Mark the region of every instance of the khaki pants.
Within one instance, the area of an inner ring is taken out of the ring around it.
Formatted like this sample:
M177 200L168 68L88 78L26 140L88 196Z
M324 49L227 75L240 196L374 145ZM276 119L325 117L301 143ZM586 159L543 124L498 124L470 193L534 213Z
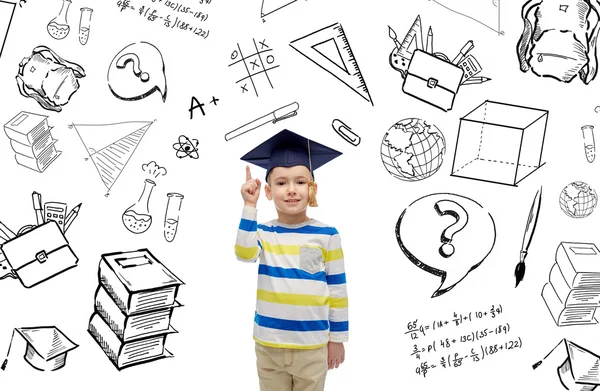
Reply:
M328 350L327 345L320 348L312 349L299 349L275 348L266 346L256 343L255 349L257 358L257 367L259 378L261 391L320 391L324 390L325 379L328 369L327 361L328 357Z

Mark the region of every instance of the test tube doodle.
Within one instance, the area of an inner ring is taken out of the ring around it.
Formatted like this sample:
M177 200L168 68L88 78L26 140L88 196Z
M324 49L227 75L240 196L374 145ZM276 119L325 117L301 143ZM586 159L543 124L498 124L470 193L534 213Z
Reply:
M81 13L80 17L79 32L79 41L81 45L86 45L89 37L89 32L91 20L93 9L85 7L80 9Z
M167 193L168 201L165 215L164 226L164 236L168 243L174 240L177 230L181 205L184 195L177 193Z
M596 152L594 134L594 126L590 125L585 125L581 127L583 134L585 152L587 161L591 164L595 159L595 154Z

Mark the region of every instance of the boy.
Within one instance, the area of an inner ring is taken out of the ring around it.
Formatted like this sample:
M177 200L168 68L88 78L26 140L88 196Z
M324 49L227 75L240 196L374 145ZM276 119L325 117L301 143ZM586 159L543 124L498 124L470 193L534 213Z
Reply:
M307 206L316 206L317 185L313 181L312 171L336 157L341 153L287 130L283 130L247 154L241 159L267 169L265 189L266 199L274 201L279 219L257 225L257 202L260 192L261 180L252 178L249 166L246 166L246 182L241 189L244 206L235 246L236 258L241 261L253 262L260 258L254 330L255 350L261 391L296 391L323 390L327 369L337 368L344 360L344 342L348 341L348 311L343 254L339 235L336 229L307 216Z

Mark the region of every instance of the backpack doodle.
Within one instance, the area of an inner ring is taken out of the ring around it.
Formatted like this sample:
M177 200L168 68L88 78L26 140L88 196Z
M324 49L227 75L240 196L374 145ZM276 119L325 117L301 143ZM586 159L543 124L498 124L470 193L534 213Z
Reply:
M599 13L600 5L599 0L529 0L523 5L522 14L524 29L517 45L517 52L522 73L531 70L537 76L553 78L569 84L577 74L586 85L595 78L597 72L598 64L596 49L600 17Z

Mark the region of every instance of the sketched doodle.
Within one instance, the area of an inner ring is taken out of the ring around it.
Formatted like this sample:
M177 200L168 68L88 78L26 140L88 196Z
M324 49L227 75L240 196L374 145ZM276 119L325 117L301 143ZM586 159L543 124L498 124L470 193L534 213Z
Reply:
M22 111L3 126L6 134L10 140L11 147L15 153L15 160L20 165L41 173L45 171L48 166L58 158L62 152L57 150L55 145L57 140L53 138L51 132L52 126L49 126L47 116Z
M8 1L0 0L0 59L2 54L11 25L13 18L16 4Z
M585 125L581 127L583 135L584 144L584 148L586 159L591 164L595 159L595 155L596 151L594 133L594 126L590 125Z
M83 68L77 64L65 60L59 56L51 49L45 46L39 46L33 49L31 56L23 59L19 65L19 70L16 78L19 91L23 96L32 98L38 102L44 109L59 112L61 111L63 106L69 102L70 98L80 87L78 79L85 77L85 72Z
M562 210L567 216L574 218L584 218L590 215L596 207L598 202L598 197L596 191L586 183L581 181L576 181L567 185L561 192L559 198L559 203Z
M172 242L175 237L179 223L180 211L182 203L184 196L178 193L167 193L168 200L167 205L165 213L164 224L164 237L167 242Z
M165 348L166 336L177 332L170 324L173 309L181 306L176 299L179 287L184 284L147 249L133 251L102 254L98 270L99 282L95 298L95 310L89 321L88 331L118 370L156 360L174 356Z
M261 18L263 18L263 22L265 21L265 17L297 1L298 0L262 0L261 9Z
M176 156L181 159L182 158L189 157L193 159L199 159L198 148L199 141L196 139L190 139L184 135L180 135L177 143L173 144L173 147L176 151Z
M496 230L493 218L480 204L466 197L448 193L438 193L421 197L409 205L402 213L397 222L395 231L397 241L404 255L414 264L425 271L442 278L441 284L437 290L433 293L432 298L448 292L483 262L493 249L496 238ZM475 234L479 240L472 240Z
M257 85L259 81L266 80L273 90L273 86L268 72L280 66L275 64L275 57L271 54L272 50L266 43L266 38L258 42L261 46L259 49L255 39L253 38L254 51L251 50L249 55L245 57L239 44L237 44L237 49L231 53L230 58L233 62L228 65L230 68L234 66L236 70L241 70L242 77L237 80L236 84L240 83L242 94L248 91L247 84L249 80L257 97L258 97L258 89ZM259 74L265 77L259 79Z
M290 43L290 46L322 69L329 73L355 92L373 105L373 101L368 90L363 76L360 70L356 59L350 47L350 44L340 23L335 23L296 39Z
M503 0L482 1L476 0L464 1L466 0L428 0L448 10L471 20L495 32L500 36L504 36L505 32L501 28L501 4Z
M515 269L514 275L516 279L516 283L515 287L517 287L524 277L526 269L525 264L525 260L528 254L529 247L531 243L537 224L541 207L542 187L536 193L527 219L522 244L520 255L520 260Z
M115 55L108 69L107 78L109 88L113 95L121 100L130 101L143 99L151 95L157 91L161 94L161 98L165 103L167 95L167 84L165 70L165 66L162 54L157 47L150 43L142 41L128 45Z
M361 138L353 132L352 132L351 128L344 123L338 119L333 119L332 126L336 133L342 137L346 141L355 146L357 146L360 144Z
M67 21L67 16L69 8L71 4L71 0L63 0L60 11L57 16L50 21L47 26L47 30L50 36L56 40L60 40L64 39L68 35L70 31L70 27Z
M600 252L594 243L572 242L561 242L555 252L555 262L550 270L549 280L542 289L542 297L553 319L557 326L595 324L599 323L595 317L596 310L600 305Z
M487 100L462 118L461 117L451 176L471 179L493 183L515 186L545 164L542 160L542 156L549 111Z
M156 183L149 179L145 179L143 191L138 200L138 201L126 209L122 216L123 225L131 232L135 234L140 234L148 230L152 223L152 217L149 210L149 202L152 191Z
M151 162L143 164L142 166L142 170L147 173L151 176L155 178L158 178L159 176L163 176L167 174L167 171L165 167L162 167L158 165L155 161L151 161Z
M86 45L89 39L89 34L90 30L91 20L93 9L86 7L80 8L79 36L79 41L81 45Z
M278 122L292 117L296 115L299 108L299 104L295 102L279 108L267 114L249 122L234 130L229 132L225 136L225 140L228 141L239 136L266 124L270 122L274 124Z

